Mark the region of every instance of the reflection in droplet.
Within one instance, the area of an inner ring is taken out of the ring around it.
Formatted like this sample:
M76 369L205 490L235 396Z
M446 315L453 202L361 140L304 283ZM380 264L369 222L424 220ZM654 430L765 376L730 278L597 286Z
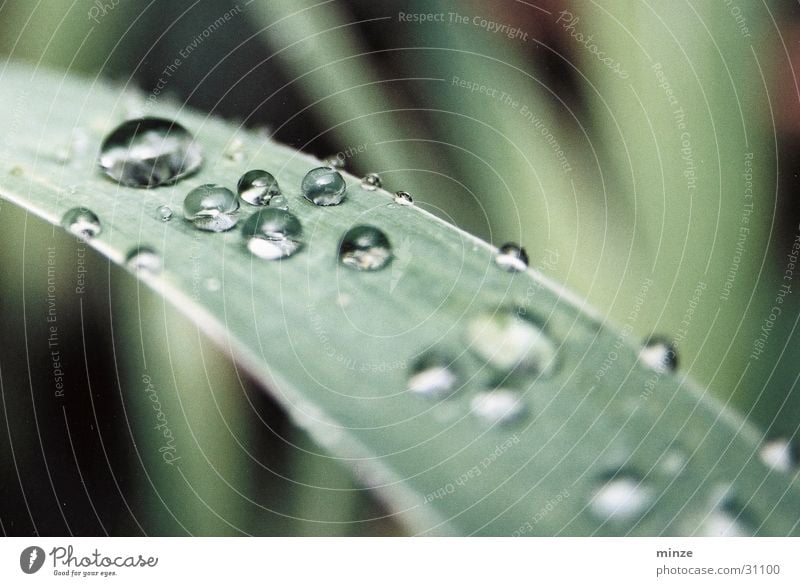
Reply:
M372 226L362 225L353 227L344 234L339 246L339 259L342 264L350 268L362 271L376 271L388 265L392 258L392 251L390 243L386 235L379 229Z

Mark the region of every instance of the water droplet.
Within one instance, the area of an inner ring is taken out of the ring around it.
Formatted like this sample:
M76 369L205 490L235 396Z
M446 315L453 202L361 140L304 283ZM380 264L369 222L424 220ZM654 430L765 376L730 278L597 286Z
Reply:
M221 281L214 277L210 277L205 279L204 283L205 287L208 291L214 292L219 291L222 285Z
M244 159L245 155L244 150L244 145L241 139L236 138L226 148L224 151L224 155L226 159L232 162L240 162Z
M361 183L361 188L370 191L374 191L382 187L382 181L379 175L375 173L369 173L362 178Z
M99 160L99 164L104 173L121 184L132 187L147 188L173 183L197 171L202 163L202 152L190 133L181 125L173 121L157 118L141 118L123 123L111 132L103 142Z
M765 442L759 451L759 456L762 462L774 471L783 472L789 472L796 465L797 459L794 448L790 441L784 438L778 438Z
M414 362L408 382L408 389L413 393L434 399L448 396L455 391L458 381L458 376L449 358L435 352L428 352Z
M607 522L627 522L637 519L643 514L653 501L653 492L642 480L638 475L622 472L609 474L602 478L598 487L593 491L589 508L596 517Z
M282 195L275 195L270 199L269 206L277 209L284 210L288 210L289 206L288 201L286 197Z
M342 155L336 154L325 158L322 164L330 169L344 169L345 165L345 160Z
M660 336L652 336L645 344L639 354L639 358L642 363L659 373L670 372L676 370L678 362L676 350L669 340Z
M164 222L167 222L171 220L173 216L173 210L169 206L165 205L161 205L156 209L159 219Z
M225 231L234 227L238 220L239 203L232 191L220 185L214 184L205 184L190 191L183 202L184 217L200 230L219 232Z
M410 193L403 191L399 191L395 193L394 201L399 205L404 206L408 206L413 205L413 199Z
M336 171L327 167L321 167L311 170L303 179L301 185L301 191L305 198L317 205L322 206L337 205L341 203L345 195L346 183L343 177Z
M257 257L268 260L274 260L292 256L302 247L302 226L298 218L289 212L269 207L261 210L251 216L244 224L242 228L243 241L247 249Z
M261 170L251 170L244 174L240 179L238 183L238 192L240 197L249 204L256 206L265 206L270 204L273 197L282 193L274 176L268 172Z
M470 403L473 415L488 424L507 424L518 420L527 413L527 408L519 394L509 389L500 388L490 391L481 392L474 396Z
M529 259L525 249L513 243L506 243L500 247L496 256L495 261L498 266L504 270L510 272L516 272L525 271L528 267L529 263Z
M161 271L161 257L155 250L147 246L140 246L131 250L126 257L126 265L128 269L134 272L142 272L155 274Z
M678 474L685 469L687 461L686 455L682 452L678 450L674 450L664 454L659 463L661 470L668 475L673 476Z
M364 271L375 271L383 268L389 264L392 259L391 245L386 235L376 227L365 225L360 225L352 228L345 233L339 245L339 259L342 264L354 269Z
M703 522L700 532L702 536L740 537L753 536L755 532L750 514L742 507L733 494L732 486L728 484L721 484L712 488L710 498L712 509Z
M62 218L62 226L74 235L84 239L89 239L98 235L102 230L99 218L91 210L81 207L69 209Z
M487 313L479 315L470 321L466 330L466 341L471 351L497 370L505 373L515 370L537 373L543 376L549 376L555 368L557 351L555 343L544 329L544 325L535 320L521 309L514 311L501 311L493 314Z

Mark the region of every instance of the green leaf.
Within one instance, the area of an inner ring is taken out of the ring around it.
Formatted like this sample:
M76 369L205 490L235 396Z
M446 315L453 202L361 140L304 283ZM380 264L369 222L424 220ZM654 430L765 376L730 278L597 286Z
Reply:
M9 106L0 115L10 149L0 160L0 195L56 225L68 209L82 205L97 214L104 229L89 245L120 265L133 248L146 244L160 254L163 271L138 275L248 369L332 457L351 468L362 486L378 495L418 534L675 535L729 531L774 535L797 534L800 490L790 474L767 468L758 457L763 434L680 374L659 373L637 361L638 346L580 300L535 272L507 273L494 264L495 249L414 206L397 205L387 192L361 190L358 179L347 174L347 198L339 207L315 207L299 195L300 180L318 160L208 116L159 103L148 113L176 119L194 132L206 155L202 171L176 185L144 191L119 186L98 174L95 159L102 137L127 115L114 88L11 64L0 81L0 99ZM220 234L199 232L178 216L165 224L155 210L165 203L178 210L188 189L207 182L234 186L239 176L252 167L273 171L304 227L305 248L281 262L262 261L245 251L238 230ZM356 271L338 263L338 244L345 231L357 224L371 224L386 232L395 253L390 266L375 272ZM411 365L430 352L453 356L461 387L448 399L428 399L407 391ZM497 385L512 389L527 413L507 425L487 425L472 413L476 394ZM225 155L238 140L242 159ZM70 157L58 156L64 144L72 144ZM515 357L521 367L507 372ZM214 278L220 287L203 286Z

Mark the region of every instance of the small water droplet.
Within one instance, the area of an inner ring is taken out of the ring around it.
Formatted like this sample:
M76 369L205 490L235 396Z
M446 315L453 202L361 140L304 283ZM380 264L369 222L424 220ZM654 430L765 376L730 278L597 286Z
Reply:
M161 205L156 209L159 219L164 222L167 222L171 220L173 216L173 210L169 206L165 205Z
M648 367L659 373L664 373L676 370L678 362L677 353L672 343L666 338L659 336L653 336L644 345L639 354L640 361Z
M240 162L244 159L245 155L244 150L244 145L241 139L236 138L227 147L224 151L224 155L226 159L232 162Z
M389 264L392 259L392 251L390 243L386 235L378 228L366 225L360 225L352 228L345 233L339 245L339 260L344 265L357 270L366 271L375 271L383 268Z
M205 279L204 283L205 287L208 291L214 292L219 291L222 285L221 281L214 277L210 277Z
M261 170L251 170L244 174L240 179L238 183L238 192L240 197L249 204L256 206L265 206L270 204L273 197L282 194L277 181L271 173Z
M361 183L361 188L370 191L374 191L382 187L382 181L379 175L375 173L369 173L362 178Z
M629 522L637 519L643 514L653 501L653 492L638 475L624 472L619 472L614 474L608 474L601 479L598 487L593 491L589 507L594 516L605 522Z
M111 132L102 143L99 165L105 174L121 184L132 187L147 188L173 183L197 171L200 167L203 159L201 150L187 130L176 122L158 118L141 118L123 123Z
M403 191L398 191L395 195L394 200L398 205L407 206L413 205L413 199L410 193Z
M660 463L660 467L663 472L671 476L679 474L685 467L687 462L687 458L685 454L678 450L672 450L664 455L661 459Z
M466 329L466 341L471 351L497 370L505 373L515 370L537 373L543 376L549 376L555 370L557 349L550 335L545 332L544 326L523 310L511 311L506 310L492 314L488 313L482 314L472 319Z
M794 448L790 441L784 438L777 438L764 443L759 451L759 457L764 464L773 470L780 472L790 472L797 462L797 459Z
M283 195L275 195L270 199L269 206L277 209L284 210L288 210L289 208L288 199Z
M69 209L62 218L62 226L74 235L87 240L98 235L102 230L99 218L91 210L81 207Z
M458 381L458 377L451 360L447 357L435 352L430 352L423 355L413 363L408 383L408 389L413 393L434 399L448 396L455 391Z
M337 154L325 158L322 162L325 167L336 170L340 169L344 169L345 165L345 160L343 156Z
M499 248L495 260L496 264L505 271L512 272L516 272L525 271L528 267L529 263L529 259L525 249L514 243L506 243Z
M321 167L311 170L303 179L301 185L301 190L304 197L316 205L322 206L339 205L345 197L346 183L343 177L336 171L327 167Z
M480 392L474 396L470 403L472 412L477 418L488 424L507 424L517 421L527 412L527 408L519 394L509 389L499 388L491 391Z
M302 226L298 218L289 212L269 207L261 210L251 216L244 224L242 228L242 235L245 246L251 253L260 258L268 260L275 260L292 256L302 247Z
M134 272L141 272L155 274L161 271L161 257L155 250L147 246L140 246L131 250L126 257L126 265L128 269Z
M226 231L234 227L238 220L239 203L232 191L220 185L214 184L204 184L190 191L184 200L183 207L184 217L200 230L216 232Z

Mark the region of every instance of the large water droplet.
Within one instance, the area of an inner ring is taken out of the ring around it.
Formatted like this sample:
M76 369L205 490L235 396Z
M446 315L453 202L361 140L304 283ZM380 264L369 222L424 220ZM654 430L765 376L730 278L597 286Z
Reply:
M160 255L153 249L147 246L140 246L131 250L126 257L126 265L128 269L134 272L142 272L154 274L160 272L162 264Z
M87 240L99 234L102 230L99 218L91 210L81 207L69 209L62 218L62 226L74 235Z
M249 204L256 206L264 206L269 205L273 197L282 194L277 181L273 175L266 171L260 170L251 170L244 174L240 179L238 183L238 191L240 198Z
M653 502L653 492L642 480L638 475L622 472L610 474L601 479L598 487L593 491L589 508L596 517L607 522L629 522L635 520L641 516Z
M487 424L510 424L522 418L527 413L527 407L519 394L509 389L500 388L490 391L480 392L473 397L470 404L473 415Z
M301 185L301 191L305 198L317 205L324 206L337 205L341 203L345 195L346 183L343 177L336 171L331 168L325 167L320 167L312 170L303 178Z
M525 249L513 243L506 243L500 247L496 256L495 261L498 266L504 270L510 272L517 272L527 270L529 263L529 259Z
M413 198L409 192L403 191L399 191L395 193L394 201L399 205L408 206L413 205Z
M364 271L373 271L378 270L388 265L393 257L390 243L386 235L378 228L366 225L360 225L352 228L345 233L339 245L339 258L341 263L353 269Z
M147 188L173 183L197 171L202 163L202 152L190 133L178 123L168 120L156 118L142 118L125 122L110 133L102 143L99 164L104 173L121 184L132 187Z
M277 209L284 210L288 210L289 206L287 198L283 195L276 195L271 198L269 202L269 206Z
M362 178L361 183L362 188L368 191L374 191L377 189L382 187L382 181L379 175L375 173L369 173Z
M242 235L245 246L254 255L267 260L274 260L288 257L296 253L302 246L302 225L297 217L286 211L269 207L259 211L251 216L242 227Z
M215 184L206 184L198 187L189 192L184 201L183 208L185 218L197 228L204 231L220 232L228 230L235 226L238 220L239 203L233 192L222 186Z
M659 336L652 336L645 344L639 354L639 358L642 363L659 373L664 373L676 370L678 362L677 353L671 342L666 338Z
M416 394L431 398L443 398L453 393L458 382L458 377L451 360L447 357L434 352L423 354L412 366L408 384L408 390Z
M557 351L555 343L545 331L544 326L533 319L521 310L513 311L506 310L494 314L486 313L473 318L469 323L466 330L466 341L471 351L497 370L505 373L515 370L519 370L549 376L555 368Z
M764 443L759 451L759 456L762 462L771 469L780 472L790 472L797 462L797 458L795 452L794 447L790 441L784 438L777 438Z
M171 220L173 216L173 210L169 206L163 205L157 208L157 212L159 219L163 221L163 222L167 222Z

